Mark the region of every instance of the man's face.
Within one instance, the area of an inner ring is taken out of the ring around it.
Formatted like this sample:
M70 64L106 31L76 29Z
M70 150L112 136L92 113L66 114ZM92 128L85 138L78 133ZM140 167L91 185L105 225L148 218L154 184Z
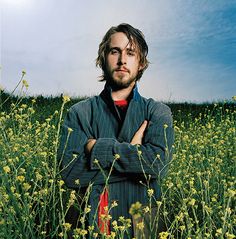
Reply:
M129 40L125 34L121 32L119 32L112 35L110 40L109 49L108 53L106 57L106 70L105 74L107 77L109 82L115 87L119 89L123 89L125 88L134 86L138 72L141 69L139 53L137 47L135 49L135 44L130 44Z

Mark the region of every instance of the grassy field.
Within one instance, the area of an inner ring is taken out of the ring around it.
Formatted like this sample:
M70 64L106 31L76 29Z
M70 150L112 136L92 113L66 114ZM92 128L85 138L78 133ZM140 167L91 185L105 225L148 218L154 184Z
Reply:
M71 232L74 238L98 238L98 234L92 226L87 227L85 223L86 216L90 211L90 207L87 203L88 194L81 198L79 192L67 189L60 177L60 172L56 155L60 134L60 129L63 117L69 107L79 99L70 100L66 97L39 97L35 98L13 97L1 91L0 116L0 238L4 239L35 238L67 238ZM162 216L168 229L158 236L163 239L168 238L225 238L230 239L235 238L235 227L236 223L235 204L236 192L235 188L236 176L236 132L235 127L236 117L235 102L222 102L213 104L178 104L170 103L174 118L175 136L174 154L167 177L160 182L163 194L161 202L154 199L152 190L148 188L149 201L154 201L156 205L150 205L144 207L138 202L132 206L130 211L135 217L149 215L153 206L157 207L158 215ZM131 222L121 217L119 221L112 222L112 235L102 235L101 238L122 238ZM69 210L72 205L76 205L80 211L78 228L72 230L66 219ZM145 222L141 221L137 226L142 239ZM152 231L152 238L157 238L156 234ZM154 223L159 218L152 218ZM116 207L115 203L109 207Z

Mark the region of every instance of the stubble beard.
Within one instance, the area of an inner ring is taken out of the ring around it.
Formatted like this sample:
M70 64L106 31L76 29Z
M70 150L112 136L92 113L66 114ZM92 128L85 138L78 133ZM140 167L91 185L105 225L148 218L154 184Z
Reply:
M129 87L130 87L131 84L136 81L136 75L133 77L128 77L130 78L123 80L124 76L119 76L113 77L114 72L110 73L110 75L107 71L105 75L106 75L106 80L113 90L120 90L125 89Z

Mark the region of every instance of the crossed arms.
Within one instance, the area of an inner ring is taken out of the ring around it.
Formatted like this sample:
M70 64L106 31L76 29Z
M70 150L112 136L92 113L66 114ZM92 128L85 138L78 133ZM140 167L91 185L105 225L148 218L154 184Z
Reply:
M144 121L140 127L134 135L130 143L132 145L141 145L142 143L142 138L143 140L145 130L148 124L148 122L149 121L145 120ZM87 143L85 149L85 151L89 156L90 154L95 143L96 143L96 139L89 139Z
M172 116L168 107L160 115L158 109L154 110L149 119L143 121L139 127L134 133L130 142L120 142L115 138L99 138L95 139L91 133L92 129L88 122L83 121L83 117L79 117L77 110L71 109L68 113L62 128L62 132L61 143L58 152L58 159L61 165L61 174L68 187L75 188L82 186L88 186L91 182L95 184L103 184L105 180L101 168L107 174L113 164L114 168L108 182L112 182L125 180L133 175L143 177L144 173L154 178L165 174L166 168L171 156L170 152L173 142L173 137ZM114 156L119 154L119 159L114 163ZM73 130L68 137L68 128ZM78 178L80 182L80 186L75 183ZM94 163L95 159L99 162L99 166ZM164 125L169 125L165 130Z

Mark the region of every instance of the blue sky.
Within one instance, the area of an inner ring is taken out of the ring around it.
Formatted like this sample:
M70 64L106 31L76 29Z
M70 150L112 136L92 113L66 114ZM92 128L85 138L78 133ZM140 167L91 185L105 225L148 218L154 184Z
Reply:
M86 0L1 0L1 85L8 90L12 90L20 78L22 69L25 69L27 73L26 78L30 85L28 93L33 95L40 94L47 95L64 93L73 96L89 96L97 94L103 89L104 83L98 82L98 77L102 72L95 67L98 46L105 32L112 26L126 22L143 31L149 46L149 59L151 63L139 83L139 88L142 95L158 100L171 101L185 101L198 102L230 99L236 92L236 0L197 0L151 0L147 1L141 0Z

